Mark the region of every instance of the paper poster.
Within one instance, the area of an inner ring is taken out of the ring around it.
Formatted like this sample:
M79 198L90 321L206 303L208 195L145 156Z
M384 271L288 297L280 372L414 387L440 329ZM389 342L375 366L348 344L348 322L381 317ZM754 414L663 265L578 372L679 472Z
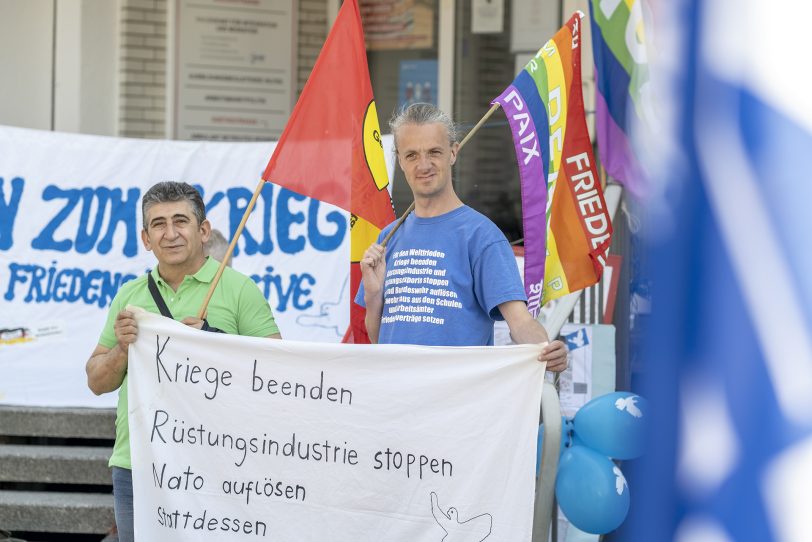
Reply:
M399 102L401 108L414 103L422 102L437 105L438 60L405 60L400 62L399 87Z

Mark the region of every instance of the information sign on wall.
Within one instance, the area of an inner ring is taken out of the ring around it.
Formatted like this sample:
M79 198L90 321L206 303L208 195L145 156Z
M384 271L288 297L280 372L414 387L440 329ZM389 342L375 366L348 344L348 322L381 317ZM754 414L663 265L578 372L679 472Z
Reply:
M176 139L191 140L243 141L279 139L291 110L293 78L293 0L255 0L240 2L229 0L177 0L175 6L174 56L173 134Z

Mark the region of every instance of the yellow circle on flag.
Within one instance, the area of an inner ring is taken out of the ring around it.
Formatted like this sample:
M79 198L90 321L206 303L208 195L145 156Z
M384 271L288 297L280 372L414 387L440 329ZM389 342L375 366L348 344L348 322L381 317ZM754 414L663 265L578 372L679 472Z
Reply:
M388 179L379 124L375 102L373 99L368 106L365 114L363 126L363 139L364 151L366 162L378 190L382 190L388 186Z

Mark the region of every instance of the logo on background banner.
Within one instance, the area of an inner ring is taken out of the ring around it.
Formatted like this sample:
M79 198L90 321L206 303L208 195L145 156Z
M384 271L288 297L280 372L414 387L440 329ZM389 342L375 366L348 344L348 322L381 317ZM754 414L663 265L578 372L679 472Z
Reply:
M590 343L586 328L582 328L570 334L563 337L567 344L567 346L570 351L578 349L586 346L590 344Z

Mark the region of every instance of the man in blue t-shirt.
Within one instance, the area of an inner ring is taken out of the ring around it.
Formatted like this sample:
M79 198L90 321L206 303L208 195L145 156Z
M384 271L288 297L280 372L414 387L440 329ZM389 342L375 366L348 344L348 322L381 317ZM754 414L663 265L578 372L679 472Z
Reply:
M493 320L505 319L513 339L516 343L547 343L539 356L539 361L547 361L547 370L559 372L567 368L567 348L561 341L550 341L545 329L527 311L525 293L512 251L502 232L486 217L462 203L452 187L452 170L459 146L453 124L447 115L431 104L411 104L393 118L390 125L395 141L398 162L414 195L415 208L384 249L378 242L371 245L360 262L363 281L355 301L366 307L366 326L371 341L381 343L459 346L493 344ZM395 224L390 224L380 233L379 243Z

